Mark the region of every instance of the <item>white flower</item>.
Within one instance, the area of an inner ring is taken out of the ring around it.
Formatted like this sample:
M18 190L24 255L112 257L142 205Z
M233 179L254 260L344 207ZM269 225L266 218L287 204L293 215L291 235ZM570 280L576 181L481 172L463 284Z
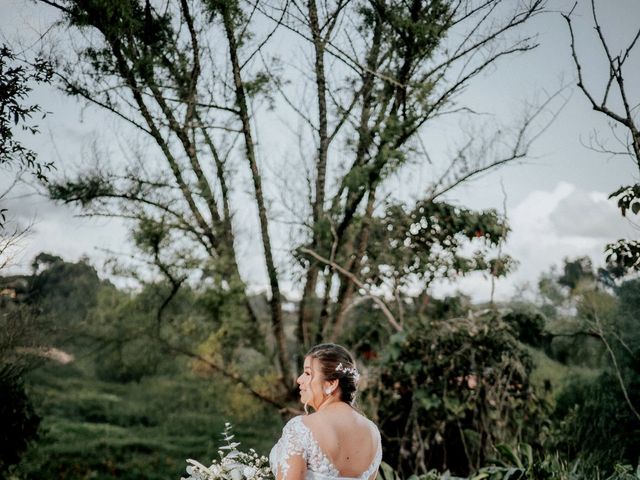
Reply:
M223 472L223 470L221 466L216 464L212 464L209 468L209 469L214 477L218 477L222 476Z
M241 445L237 442L232 442L231 425L227 422L223 438L226 443L218 452L221 460L213 460L211 466L207 467L192 459L187 460L188 465L186 468L189 478L181 478L181 480L274 480L273 475L267 465L268 459L264 456L260 456L253 448L248 451L242 451L237 448Z
M243 480L242 473L240 470L240 468L233 468L229 473L232 480Z
M243 471L243 475L247 478L252 478L257 473L257 469L254 467L248 466L246 467L245 467Z
M192 459L187 459L187 463L190 463L191 465L186 467L187 474L189 475L189 478L184 480L206 480L211 473L211 472L208 468L196 461Z

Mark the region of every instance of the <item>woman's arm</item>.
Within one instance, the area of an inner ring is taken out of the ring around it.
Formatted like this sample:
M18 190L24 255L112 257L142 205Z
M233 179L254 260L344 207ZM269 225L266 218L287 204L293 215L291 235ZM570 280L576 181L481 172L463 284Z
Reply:
M307 468L306 461L302 454L295 454L293 455L289 455L286 461L278 470L276 480L304 480Z
M272 470L277 480L304 480L307 468L307 460L308 440L305 434L305 429L300 417L294 417L284 426L282 436L273 449L270 456L270 461Z

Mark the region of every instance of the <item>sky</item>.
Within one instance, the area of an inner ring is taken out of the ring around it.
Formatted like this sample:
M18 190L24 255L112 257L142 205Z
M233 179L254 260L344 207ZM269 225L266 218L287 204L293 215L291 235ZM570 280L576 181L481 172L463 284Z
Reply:
M596 265L603 264L603 245L619 238L640 235L638 226L620 216L609 194L620 186L638 182L638 169L629 158L612 157L590 150L586 145L595 132L613 146L610 126L602 115L592 110L583 95L573 86L562 93L568 101L551 126L535 143L531 157L516 165L507 166L466 184L447 195L446 199L467 207L505 209L512 229L503 251L518 260L518 267L512 274L496 283L496 298L506 300L527 285L534 285L540 274L561 263L564 258L589 255ZM532 101L554 91L562 84L575 85L575 73L570 54L568 30L559 12L571 9L573 1L556 0L548 3L556 10L539 17L527 27L529 32L538 34L539 47L528 54L509 58L473 83L461 99L478 111L491 111L501 122L516 119L525 101ZM55 204L23 187L14 191L5 202L13 219L22 224L32 223L29 235L14 253L12 272L27 271L34 256L41 251L48 251L71 261L87 255L102 274L109 275L104 262L114 252L131 252L127 227L121 221L83 217L78 209ZM127 148L128 140L119 123L106 113L85 106L51 88L37 88L31 98L50 113L41 123L41 134L25 138L25 144L36 151L42 159L54 159L58 175L70 174L96 152L110 158L117 158ZM33 42L55 15L49 8L18 0L0 0L0 30L3 41L14 42L18 37L26 44ZM625 47L640 27L640 0L608 0L599 2L602 26L615 51ZM602 86L606 73L586 2L580 0L574 14L578 50L588 83L599 91ZM253 290L266 288L266 276L257 236L254 209L238 209L235 219L238 228L247 230L246 241L239 246L241 272ZM492 288L489 280L480 274L434 285L434 295L445 295L460 290L478 301L486 301ZM391 179L388 189L419 196L429 174L417 167L408 174ZM257 131L261 149L285 157L288 151L282 146L278 133L282 127L265 126ZM627 66L627 84L636 105L640 102L640 46ZM445 121L424 135L437 150L446 150L444 139L458 127ZM276 227L274 233L275 252L283 263L286 256L288 229ZM295 278L285 282L285 292L294 297L301 288ZM7 178L0 180L0 187L6 184Z

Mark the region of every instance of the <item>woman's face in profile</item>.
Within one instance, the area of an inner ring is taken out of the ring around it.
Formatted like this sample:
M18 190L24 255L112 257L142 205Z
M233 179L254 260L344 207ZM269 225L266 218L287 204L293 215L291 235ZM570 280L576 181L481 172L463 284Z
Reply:
M322 379L322 375L319 369L319 360L311 357L305 357L303 371L296 381L299 386L300 396L300 400L303 404L307 404L315 409L319 405L323 398Z

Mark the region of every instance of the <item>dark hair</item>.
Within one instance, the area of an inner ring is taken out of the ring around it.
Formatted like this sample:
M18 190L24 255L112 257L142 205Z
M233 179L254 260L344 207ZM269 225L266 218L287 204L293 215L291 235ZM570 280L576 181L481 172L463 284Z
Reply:
M325 380L329 381L338 380L340 389L340 400L349 404L353 405L355 401L357 389L357 383L356 366L353 356L347 349L340 345L329 343L317 345L311 348L305 356L318 359L320 366L320 370ZM341 363L343 368L337 369Z

